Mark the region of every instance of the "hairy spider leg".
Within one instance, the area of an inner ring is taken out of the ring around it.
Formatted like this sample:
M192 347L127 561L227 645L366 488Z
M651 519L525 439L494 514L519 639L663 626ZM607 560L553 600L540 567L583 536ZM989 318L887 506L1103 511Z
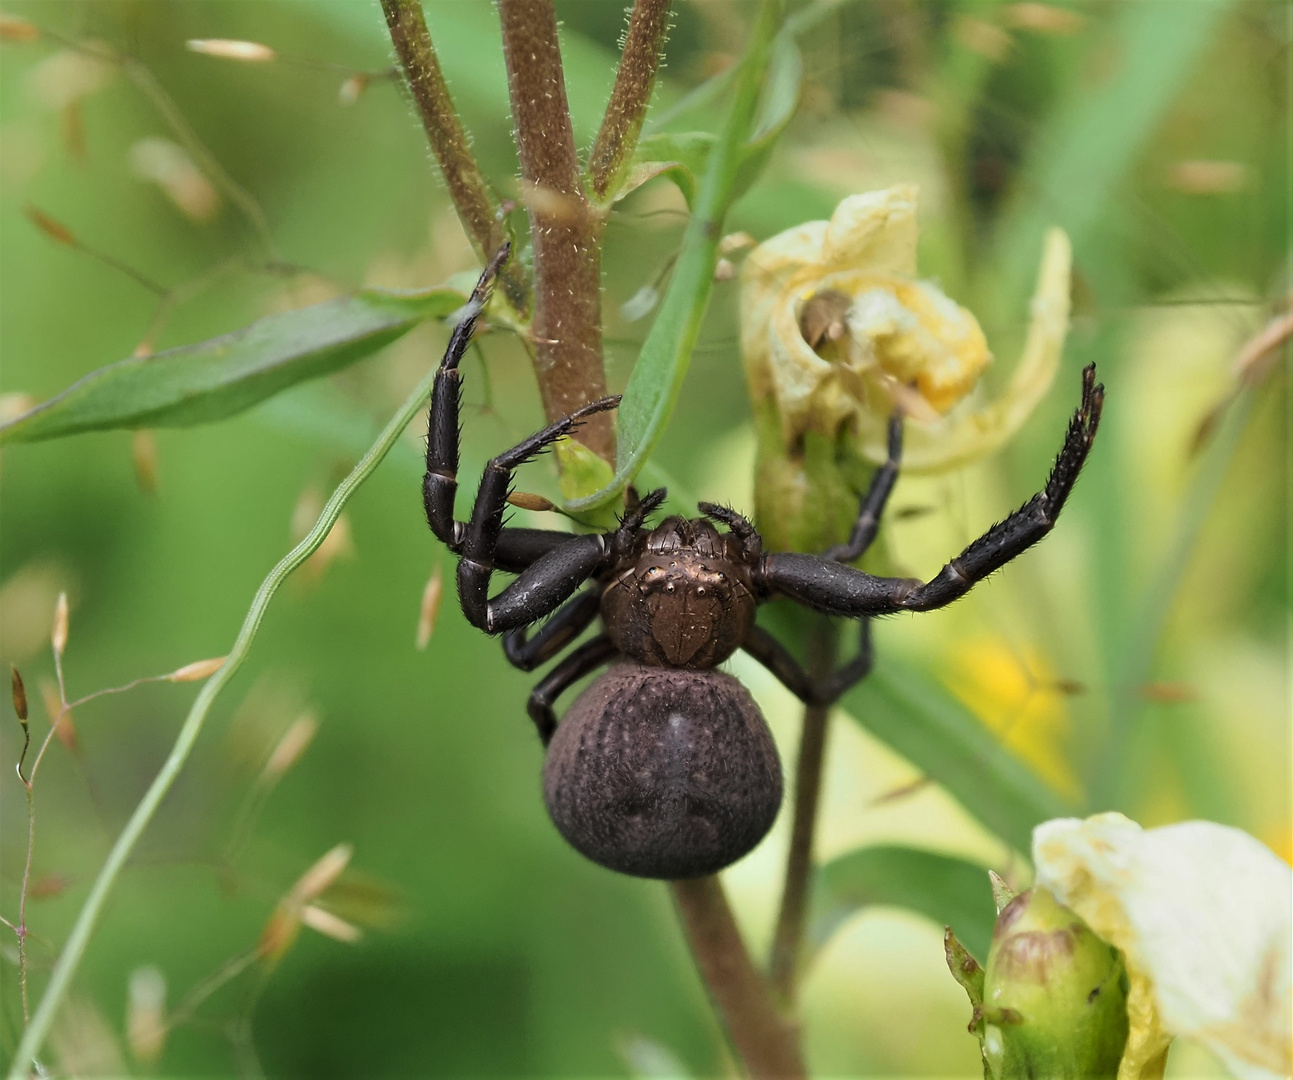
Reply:
M560 694L580 679L620 654L608 636L601 635L592 639L569 654L536 685L529 698L527 711L536 726L543 745L547 747L557 726L553 705Z
M751 628L741 648L765 667L806 705L823 706L832 704L849 689L868 675L872 667L873 658L870 631L870 619L864 618L859 621L859 650L852 659L827 676L818 679L809 674L784 645L769 632L756 624Z
M574 640L592 623L599 613L601 592L599 588L590 588L568 601L549 618L531 639L528 635L528 626L523 626L507 631L503 638L505 655L511 664L521 670L528 672L548 661Z
M878 532L884 508L897 480L901 456L903 430L901 414L896 412L888 422L887 460L873 475L867 490L860 501L858 514L848 543L833 546L823 553L823 557L839 562L852 562L861 557L873 542Z
M603 565L609 545L605 534L566 535L563 541L529 565L495 597L489 598L488 590L514 470L577 428L584 417L615 408L621 399L616 395L595 401L556 421L490 461L484 470L471 516L460 544L457 580L460 603L470 623L492 635L539 620L555 611L585 580Z
M459 463L461 384L459 365L469 346L477 323L499 271L510 253L510 245L504 244L485 267L450 338L434 384L428 419L426 470L423 481L423 498L426 517L433 534L454 552L460 553L467 525L454 519L454 508ZM571 534L559 531L527 528L504 528L499 536L493 556L494 567L517 573L569 539Z
M428 419L426 470L423 482L424 507L429 525L434 534L452 550L457 551L465 531L465 525L453 517L459 464L461 377L458 367L471 342L478 318L491 292L494 280L510 253L510 244L505 243L484 268L452 333L435 379Z
M906 611L923 611L941 607L963 596L975 584L1046 536L1054 525L1090 451L1098 427L1103 403L1104 386L1095 382L1095 365L1083 370L1083 394L1044 490L972 543L927 584L911 579L878 577L821 557L791 553L765 555L758 577L761 585L820 612L850 617L883 615Z

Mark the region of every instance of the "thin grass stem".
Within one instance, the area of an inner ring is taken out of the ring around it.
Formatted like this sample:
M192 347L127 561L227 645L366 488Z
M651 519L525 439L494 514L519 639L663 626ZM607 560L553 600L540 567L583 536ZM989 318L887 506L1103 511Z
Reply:
M322 544L349 500L374 471L430 396L435 376L434 368L422 379L358 463L335 490L310 532L269 572L254 597L224 665L203 685L189 712L166 761L117 838L80 911L66 943L53 968L49 982L16 1051L8 1076L9 1080L23 1080L49 1032L55 1014L65 998L109 896L131 854L187 760L214 703L249 654L271 600L286 579Z

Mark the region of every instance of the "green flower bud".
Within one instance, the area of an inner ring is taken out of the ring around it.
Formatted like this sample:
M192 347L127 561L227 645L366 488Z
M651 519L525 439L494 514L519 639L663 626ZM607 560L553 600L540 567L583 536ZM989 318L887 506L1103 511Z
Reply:
M1120 953L1095 935L1083 920L1042 888L1032 888L1007 903L998 916L984 976L980 1036L985 1064L994 1080L1039 1077L1061 1080L1116 1077L1128 1035L1127 996L1128 981Z

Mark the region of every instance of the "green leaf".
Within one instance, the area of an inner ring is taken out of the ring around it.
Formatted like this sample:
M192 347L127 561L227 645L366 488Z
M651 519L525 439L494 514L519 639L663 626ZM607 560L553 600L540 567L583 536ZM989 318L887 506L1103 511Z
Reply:
M801 54L795 40L796 26L787 23L774 41L754 129L749 140L749 148L759 153L769 149L789 122L798 106L802 84L803 66Z
M950 926L970 951L986 958L996 917L985 868L960 858L901 846L872 846L857 850L832 860L820 869L815 882L807 936L811 947L819 950L846 919L863 908L878 906L898 907L924 915L942 927Z
M465 302L465 294L454 289L439 288L410 294L368 290L312 306L267 316L237 331L201 343L170 349L145 358L130 358L92 372L55 397L0 427L0 443L46 440L92 430L194 425L228 418L296 384L334 372L376 352L426 319L448 316Z
M841 705L854 720L944 787L979 821L1018 850L1029 851L1032 827L1043 821L1072 814L1074 810L994 737L975 715L926 674L886 654L869 677L842 698Z
M726 214L739 192L740 171L747 156L747 144L756 125L759 100L775 40L781 5L777 0L763 0L737 73L733 104L707 162L706 171L665 298L638 357L618 411L619 428L616 471L612 482L597 492L566 504L568 513L587 512L612 502L641 468L660 437L679 394L713 286L718 246Z

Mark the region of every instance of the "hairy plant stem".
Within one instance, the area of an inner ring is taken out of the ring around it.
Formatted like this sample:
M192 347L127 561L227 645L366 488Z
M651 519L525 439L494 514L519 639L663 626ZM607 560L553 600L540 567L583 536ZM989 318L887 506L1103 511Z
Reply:
M589 153L587 171L593 195L601 204L612 198L627 172L643 125L654 86L668 29L671 0L636 0L632 11L614 86L601 126Z
M794 814L782 896L770 958L770 977L773 988L786 1006L793 1007L797 994L800 961L813 867L813 845L821 788L830 706L809 705L805 708L796 765ZM818 679L829 674L834 664L838 642L837 628L827 616L815 616L809 633L810 647L809 673Z
M673 895L699 969L736 1052L756 1080L793 1080L807 1075L799 1046L798 1027L776 1008L765 980L751 961L717 876L672 882Z
M415 388L358 463L334 491L310 532L269 572L251 602L238 635L222 667L204 684L185 719L168 757L114 843L79 912L69 937L53 968L48 985L24 1033L10 1067L7 1080L23 1080L45 1040L57 1010L63 1001L109 896L133 850L184 765L216 699L249 654L267 610L280 585L323 543L348 501L378 466L413 418L420 413L433 388L436 371L433 367Z
M420 0L381 0L388 30L411 94L457 214L482 266L488 262L507 239L504 221L471 149L434 51ZM511 262L502 273L500 286L512 307L523 317L529 312L531 300L528 284L518 261Z
M522 177L522 199L529 213L534 272L534 309L532 323L536 370L545 414L552 421L606 394L601 341L600 278L603 214L590 204L584 193L565 89L556 17L552 0L498 0L515 135ZM610 412L591 415L573 437L609 463L614 462L615 438Z

